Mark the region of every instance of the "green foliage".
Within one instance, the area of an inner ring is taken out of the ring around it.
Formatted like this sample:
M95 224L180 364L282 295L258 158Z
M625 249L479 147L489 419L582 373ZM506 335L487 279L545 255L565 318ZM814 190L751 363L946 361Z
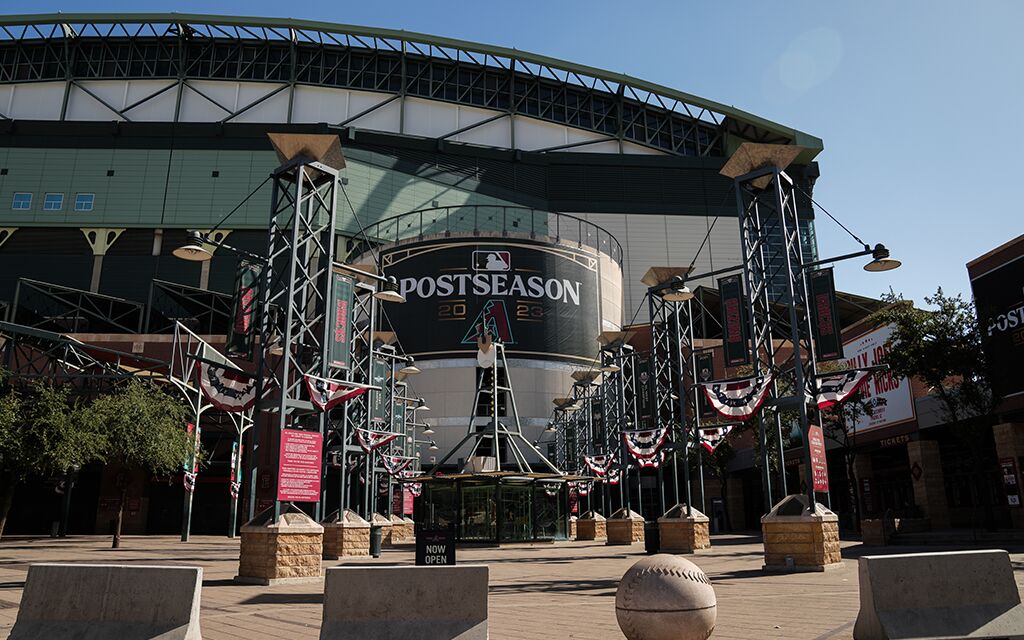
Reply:
M946 296L940 287L934 296L924 298L932 310L916 309L912 303L892 293L882 297L890 306L872 315L871 321L875 326L894 325L894 331L887 345L889 350L884 360L895 376L917 377L942 399L949 422L958 423L968 418L991 415L994 405L974 304L959 296Z
M7 387L0 398L0 467L18 478L33 474L49 477L63 473L68 469L102 459L107 440L96 424L89 421L85 411L77 399L72 398L67 387L56 387L46 382L36 382L24 394Z
M170 473L180 469L193 453L195 440L184 428L188 420L185 406L150 383L130 380L110 394L98 397L89 408L90 419L101 425L107 436L106 453L108 460L120 462L126 466L147 469L157 474Z

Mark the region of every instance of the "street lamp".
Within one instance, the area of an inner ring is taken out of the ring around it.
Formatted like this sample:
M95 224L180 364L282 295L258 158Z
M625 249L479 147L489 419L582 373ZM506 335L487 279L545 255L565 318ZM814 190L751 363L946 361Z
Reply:
M425 399L421 397L416 400L415 410L422 411L431 411L430 407L426 405Z
M892 270L901 266L901 261L890 258L890 252L883 244L879 243L871 251L872 261L863 266L865 271L874 272L882 272Z
M373 294L376 299L386 302L401 303L406 302L405 297L401 294L397 280L394 276L390 276L382 279L381 287Z
M400 374L409 375L415 375L421 373L421 370L415 366L414 361L412 357L408 357L405 364L399 371Z
M212 254L204 245L201 234L191 229L188 233L188 240L186 244L173 250L172 255L183 260L197 262L204 262L212 259Z
M694 294L686 284L682 276L677 275L667 284L667 288L662 291L661 296L665 301L676 302L684 302L694 298Z
M428 447L429 450L434 451L438 450L438 446L434 440L431 440Z
M555 422L553 421L549 421L547 428L546 427L545 432L553 433L557 432L557 426Z
M431 425L424 425L423 435L430 436L428 435L432 435L436 432L429 426Z

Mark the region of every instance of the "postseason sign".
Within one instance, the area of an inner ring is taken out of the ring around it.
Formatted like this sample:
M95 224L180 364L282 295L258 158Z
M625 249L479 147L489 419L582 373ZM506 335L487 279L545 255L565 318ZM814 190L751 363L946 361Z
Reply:
M1024 395L1024 369L1021 365L1024 360L1024 256L1010 260L996 268L972 278L971 284L974 295L984 351L990 369L993 391L1002 398Z
M601 329L598 293L598 261L595 255L566 248L518 241L511 243L454 240L445 244L429 243L400 246L383 256L387 273L396 277L406 302L398 313L390 314L390 321L401 338L407 354L434 355L477 352L477 338L486 333L503 342L509 354L536 357L591 359L597 352L596 337Z

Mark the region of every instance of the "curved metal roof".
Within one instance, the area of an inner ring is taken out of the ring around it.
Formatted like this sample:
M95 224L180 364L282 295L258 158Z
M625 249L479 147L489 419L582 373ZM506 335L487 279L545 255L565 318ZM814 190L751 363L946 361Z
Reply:
M679 155L726 156L740 140L800 145L807 149L801 160L811 160L823 147L821 139L723 104L629 76L513 49L406 31L280 18L238 17L173 13L105 14L64 13L0 16L0 84L47 81L153 78L239 80L336 87L387 93L397 99L410 96L463 104L562 124Z

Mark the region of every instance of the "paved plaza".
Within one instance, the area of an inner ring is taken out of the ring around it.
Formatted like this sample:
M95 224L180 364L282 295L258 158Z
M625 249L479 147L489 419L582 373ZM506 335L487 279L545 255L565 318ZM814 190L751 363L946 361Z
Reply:
M126 537L120 550L111 550L108 537L94 537L5 539L0 545L0 638L6 638L15 620L26 573L31 562L130 563L196 565L204 568L201 627L206 640L254 640L262 638L316 639L321 617L323 583L266 587L236 585L232 579L237 571L238 541L215 537L197 537L185 544L170 536ZM496 640L534 640L558 638L601 639L623 638L615 622L614 597L619 577L644 554L642 545L612 546L591 542L566 542L553 544L496 548L459 548L459 563L484 563L490 566L490 636ZM713 536L713 548L690 557L711 577L718 599L718 623L713 637L717 639L781 638L822 640L851 638L858 605L856 557L867 553L921 551L905 547L874 548L843 542L843 566L822 573L766 574L761 571L762 547L757 536ZM413 547L386 550L380 559L351 560L347 563L413 564ZM1018 588L1024 587L1024 554L1012 554Z

